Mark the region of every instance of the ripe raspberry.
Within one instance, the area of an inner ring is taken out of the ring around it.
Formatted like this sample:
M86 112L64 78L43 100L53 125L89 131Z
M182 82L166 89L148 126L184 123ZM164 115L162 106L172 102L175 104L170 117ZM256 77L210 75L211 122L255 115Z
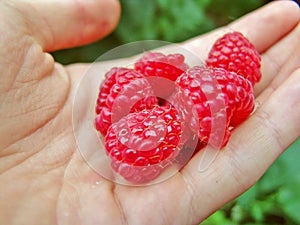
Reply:
M188 124L193 133L198 134L199 140L202 143L207 143L209 142L217 147L221 145L224 146L227 142L230 136L229 127L229 123L231 116L231 110L228 104L228 96L223 93L217 82L213 77L213 71L209 68L195 66L184 73L175 81L178 86L177 93L171 98L170 102L175 105L176 108L183 112L183 118Z
M239 32L233 32L226 34L217 40L209 53L208 58L206 62L207 65L213 67L219 67L227 69L228 71L232 71L237 73L243 76L250 81L253 85L258 82L261 78L261 74L260 69L261 65L260 62L261 58L258 52L250 41Z
M105 135L108 129L112 122L117 121L124 116L130 112L139 111L144 109L151 108L158 103L157 97L153 96L153 91L147 80L144 75L138 72L131 69L123 68L113 68L106 74L106 78L104 82L100 87L100 91L98 97L96 107L96 111L95 126L98 131Z
M221 68L209 68L196 66L190 69L177 78L176 83L179 86L177 94L174 95L175 100L171 98L171 102L177 104L175 107L180 109L183 113L184 117L187 121L192 131L197 134L201 143L208 143L209 139L211 139L210 143L218 147L226 144L230 136L230 127L238 124L247 118L254 108L254 100L252 87L249 81L233 72L229 72ZM196 110L196 116L193 110Z
M232 116L230 120L230 126L234 127L238 125L248 118L251 113L253 112L254 108L254 99L253 88L250 81L239 75L234 72L229 72L224 69L220 68L212 68L211 70L214 77L217 81L222 90L222 92L228 96L228 105L232 111Z
M179 75L183 73L188 67L184 62L184 56L181 54L173 54L165 55L161 53L155 52L148 52L143 55L143 57L138 60L135 64L135 69L140 72L147 76L153 76L164 77L169 79L173 81L175 81Z
M163 97L164 98L168 96L173 92L175 87L173 83L167 81L175 81L179 75L180 75L189 68L184 62L185 58L182 54L173 54L165 55L161 53L155 52L147 52L135 63L134 68L146 76L151 76L168 79L166 80L161 79L151 80L153 81L152 85L157 96Z
M182 145L182 123L181 118L175 108L170 106L157 106L152 109L147 109L137 112L130 113L111 126L108 130L105 140L106 153L111 159L111 164L113 169L127 180L136 183L143 183L155 179L162 171L164 167L170 165L171 161L175 159Z

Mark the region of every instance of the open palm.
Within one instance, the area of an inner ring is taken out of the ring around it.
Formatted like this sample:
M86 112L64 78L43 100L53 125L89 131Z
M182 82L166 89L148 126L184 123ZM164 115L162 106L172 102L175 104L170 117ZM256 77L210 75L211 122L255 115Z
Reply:
M115 184L103 178L88 166L77 149L72 126L72 106L76 88L88 67L85 63L64 67L54 62L52 57L45 52L80 45L93 41L106 35L114 28L118 20L120 8L117 2L104 0L92 1L12 1L0 1L0 69L1 73L0 96L0 224L184 224L197 224L217 209L246 190L257 181L271 164L300 134L300 40L300 9L290 1L275 2L244 17L228 26L181 44L187 49L205 57L209 46L223 33L230 30L236 30L245 34L255 45L262 55L262 65L263 80L255 87L258 108L251 117L234 131L228 144L206 171L199 172L198 163L202 153L198 153L182 170L171 178L159 184L142 187L132 187ZM100 70L112 62L106 62L97 64Z

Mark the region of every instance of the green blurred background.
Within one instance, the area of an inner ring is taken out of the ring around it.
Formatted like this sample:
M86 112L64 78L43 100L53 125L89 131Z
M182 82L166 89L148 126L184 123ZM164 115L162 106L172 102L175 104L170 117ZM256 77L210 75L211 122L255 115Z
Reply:
M211 30L217 27L224 25L257 8L269 2L265 0L232 0L228 1L224 0L121 0L122 10L122 14L120 22L116 30L109 36L103 40L83 47L59 51L53 53L54 58L61 63L66 64L77 62L91 62L95 60L103 53L119 45L139 40L161 40L171 42L179 42ZM239 224L256 225L275 225L279 224L296 225L300 223L300 140L299 138L271 167L259 181L251 189L216 212L201 224L206 225L235 225Z

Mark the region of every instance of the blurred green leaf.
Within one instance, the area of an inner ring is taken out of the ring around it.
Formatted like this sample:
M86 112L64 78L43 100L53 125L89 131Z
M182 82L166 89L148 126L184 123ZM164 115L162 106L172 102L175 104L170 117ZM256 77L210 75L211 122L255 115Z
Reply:
M155 1L139 0L141 1L131 0L127 0L125 1L120 1L122 8L122 13L120 21L118 26L116 30L116 34L125 42L130 42L139 40L143 40L147 37L147 39L155 39L155 25L152 20L155 19Z
M208 8L208 14L211 15L215 23L219 25L223 25L238 18L243 15L261 6L267 2L263 0L246 0L248 1L234 0L227 1L221 0L212 0Z
M246 213L244 209L238 204L237 204L232 208L231 215L231 219L235 222L239 224L245 219L246 215Z
M278 201L286 215L287 215L298 224L300 224L300 200L299 202L300 196L300 183L297 183L293 184L287 185L281 188L278 193Z
M262 205L257 202L258 203L253 204L250 208L250 213L252 218L257 222L262 222L264 219L264 213L265 213L263 208Z
M125 42L130 42L140 40L145 40L154 39L175 42L186 40L188 38L207 31L215 26L211 19L204 15L207 6L211 0L154 0L150 1L144 0L136 1L138 0L121 0L122 8L122 15L120 23L116 30L116 34L122 38Z

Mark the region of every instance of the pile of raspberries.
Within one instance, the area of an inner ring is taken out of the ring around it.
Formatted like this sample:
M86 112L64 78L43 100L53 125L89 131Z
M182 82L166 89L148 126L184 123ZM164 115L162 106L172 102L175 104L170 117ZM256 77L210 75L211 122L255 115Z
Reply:
M238 32L232 32L226 34L217 40L212 47L204 65L190 67L186 64L184 54L172 54L166 55L159 52L147 52L135 62L133 68L115 67L108 71L100 87L95 109L96 113L95 120L95 127L105 144L105 151L110 160L113 171L127 181L136 184L142 184L154 180L167 168L174 163L179 155L184 153L190 139L197 140L197 146L195 153L208 145L221 149L227 144L232 130L248 118L253 111L255 106L253 90L253 85L261 79L261 58L254 46L245 36Z

